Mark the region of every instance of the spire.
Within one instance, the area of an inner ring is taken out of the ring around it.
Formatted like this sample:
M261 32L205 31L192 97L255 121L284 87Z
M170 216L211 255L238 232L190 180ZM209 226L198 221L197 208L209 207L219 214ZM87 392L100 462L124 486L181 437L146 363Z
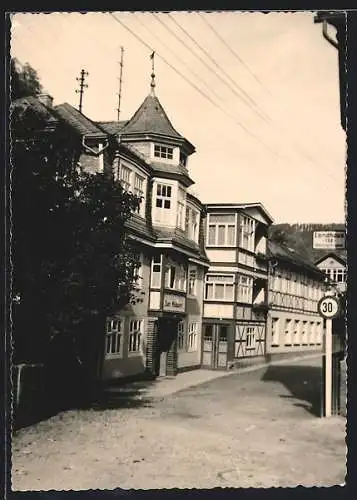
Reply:
M150 56L152 63L151 83L150 85L151 87L151 95L154 96L155 94L155 85L156 87L155 78L155 62L154 58L155 56L155 52L154 50Z

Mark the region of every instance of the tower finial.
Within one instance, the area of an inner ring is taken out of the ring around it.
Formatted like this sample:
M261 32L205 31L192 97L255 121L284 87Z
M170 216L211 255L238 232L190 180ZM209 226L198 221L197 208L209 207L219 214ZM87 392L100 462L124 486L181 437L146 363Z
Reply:
M151 95L154 95L155 93L155 85L156 87L155 78L155 62L154 58L155 56L155 52L154 50L150 56L152 63L151 83L150 85L151 87Z

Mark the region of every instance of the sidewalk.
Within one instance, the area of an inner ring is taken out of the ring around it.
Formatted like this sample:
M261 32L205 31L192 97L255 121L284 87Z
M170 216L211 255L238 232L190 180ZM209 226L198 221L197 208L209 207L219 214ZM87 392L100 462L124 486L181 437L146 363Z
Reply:
M105 393L113 395L124 394L129 391L136 390L136 395L131 399L136 399L151 398L149 399L161 398L204 383L220 378L239 373L247 373L259 370L272 365L288 364L302 360L321 357L319 353L312 354L279 360L268 363L263 363L243 368L236 368L228 371L224 371L204 369L197 369L180 373L174 377L160 377L149 385L144 386L140 386L140 383L134 382L121 387L111 387L106 389Z

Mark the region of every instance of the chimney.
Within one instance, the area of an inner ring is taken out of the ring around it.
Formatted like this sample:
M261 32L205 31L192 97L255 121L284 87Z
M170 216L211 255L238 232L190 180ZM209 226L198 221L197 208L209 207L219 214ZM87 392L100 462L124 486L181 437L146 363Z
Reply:
M42 93L44 94L38 94L37 97L40 102L46 106L50 108L54 107L53 106L53 97L48 94Z

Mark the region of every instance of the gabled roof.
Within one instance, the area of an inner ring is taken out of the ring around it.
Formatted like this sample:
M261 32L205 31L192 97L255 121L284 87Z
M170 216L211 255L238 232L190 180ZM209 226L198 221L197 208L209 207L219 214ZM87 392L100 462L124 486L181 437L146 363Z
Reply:
M265 208L262 203L258 202L253 202L251 203L204 203L208 210L209 209L237 209L242 210L251 208L255 208L259 210L270 222L274 222L272 217Z
M108 133L97 124L88 118L71 105L67 103L63 103L53 108L59 116L76 130L80 134L95 138L98 137L106 137Z
M183 139L183 137L175 130L161 104L155 95L149 94L138 109L133 116L127 123L122 131L124 134L141 133L148 133L159 134L176 138Z
M336 254L337 253L330 252L322 257L317 261L315 263L316 266L323 262L324 261L329 258L332 258L341 264L346 265L346 260L342 257Z
M313 272L317 275L320 275L323 280L325 278L325 274L311 262L307 259L303 257L297 252L293 249L284 245L281 245L275 242L268 240L268 256L271 258L275 258L279 260L287 262L292 264L296 267L300 267Z

